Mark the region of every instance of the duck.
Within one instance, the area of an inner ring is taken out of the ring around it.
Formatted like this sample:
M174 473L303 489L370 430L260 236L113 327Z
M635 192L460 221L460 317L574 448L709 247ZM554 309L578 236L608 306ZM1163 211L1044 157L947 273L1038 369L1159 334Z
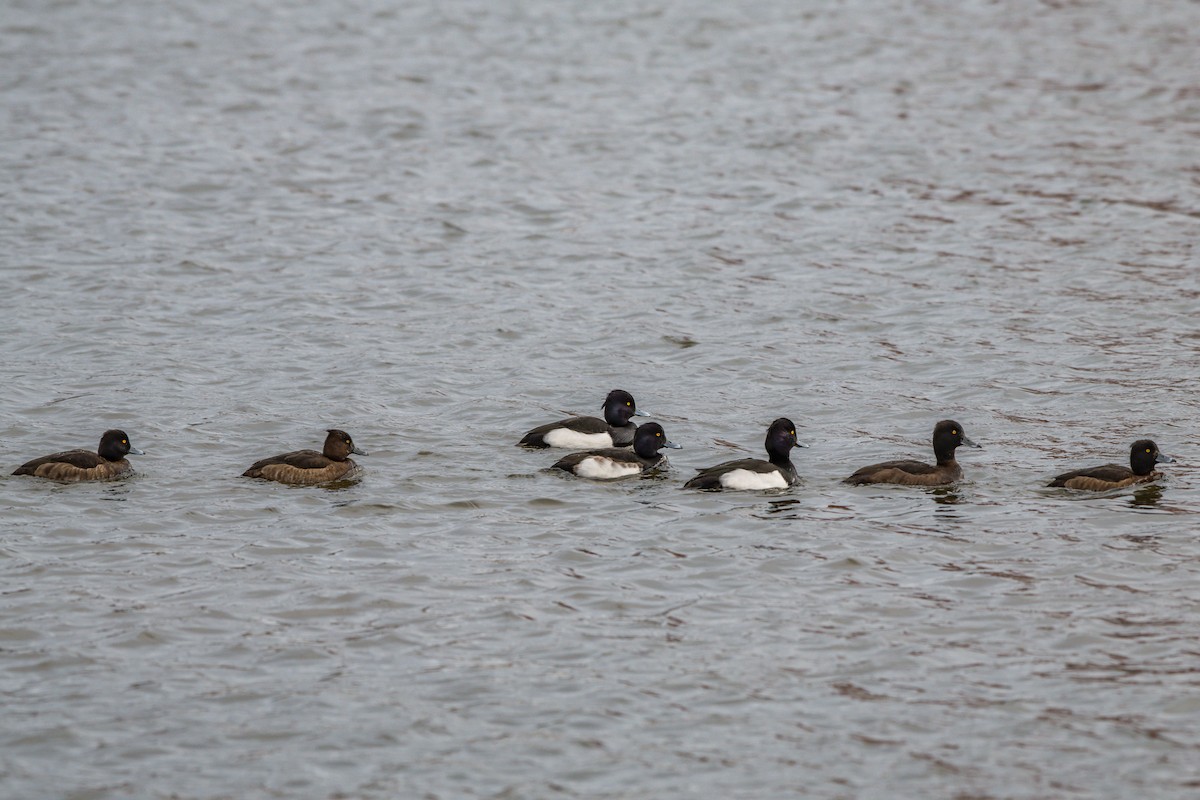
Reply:
M31 460L15 470L12 475L28 475L66 482L97 481L112 480L133 474L132 464L124 457L128 455L145 455L144 451L131 446L128 435L123 430L113 429L103 433L96 452L80 449L61 452Z
M1162 478L1163 474L1153 469L1156 463L1173 463L1174 459L1160 452L1155 442L1148 439L1141 439L1133 443L1130 450L1130 467L1117 464L1109 464L1066 472L1054 478L1047 486L1092 491L1104 491L1152 481Z
M955 450L960 446L981 447L964 435L962 424L953 420L942 420L935 425L932 440L936 461L935 465L913 460L900 460L877 463L860 468L843 481L848 484L857 485L886 483L890 484L928 486L943 486L960 481L964 473L955 458Z
M646 423L636 429L632 450L621 448L608 448L572 453L562 458L553 465L552 469L560 469L580 477L598 480L608 480L640 474L656 467L666 459L659 451L664 448L682 449L681 445L669 441L663 428L658 423Z
M698 474L684 484L684 488L714 491L726 489L731 490L759 490L788 488L798 481L797 472L789 457L793 447L806 447L797 441L795 424L789 419L781 417L773 421L766 431L765 447L769 460L747 458L725 462L717 465L699 469Z
M328 429L322 452L307 449L281 454L257 461L243 473L242 477L259 478L294 485L315 485L351 477L358 469L357 463L349 458L350 454L369 455L356 446L348 433L339 429Z
M633 444L637 426L630 421L633 416L651 416L646 412L638 410L633 396L627 391L616 389L609 392L603 404L604 419L590 416L572 417L537 427L527 432L518 444L530 448L593 448L627 447Z

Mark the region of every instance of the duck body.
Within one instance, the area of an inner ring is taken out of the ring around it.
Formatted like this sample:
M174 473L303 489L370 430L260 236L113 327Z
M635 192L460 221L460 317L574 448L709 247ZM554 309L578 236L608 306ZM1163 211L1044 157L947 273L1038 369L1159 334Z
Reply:
M800 446L796 440L795 425L788 418L779 418L772 423L767 432L765 444L769 460L747 458L726 462L698 470L698 474L684 484L684 488L710 491L729 490L757 490L782 489L794 485L798 480L798 474L790 459L790 452L793 447Z
M1174 459L1161 453L1155 443L1150 440L1139 440L1131 446L1130 466L1111 464L1071 471L1057 476L1047 486L1089 491L1104 491L1162 479L1163 473L1154 470L1155 463L1172 463Z
M596 480L611 480L641 474L658 466L665 458L659 451L663 448L681 449L680 445L668 441L661 426L655 423L647 423L637 429L632 450L621 448L606 448L574 453L564 456L551 468L563 470L580 477Z
M964 473L955 458L955 450L961 445L980 447L964 435L962 425L952 420L943 420L934 427L933 446L937 463L932 465L916 460L895 460L869 465L861 468L845 479L845 483L854 485L877 484L888 484L922 486L942 486L954 483L962 479Z
M104 433L96 451L77 449L44 456L27 462L14 471L12 475L30 475L65 482L99 481L112 480L128 476L133 473L132 464L124 457L129 454L144 455L143 451L131 446L127 434L120 430L109 430Z
M572 417L537 427L527 432L518 444L530 448L590 448L627 447L632 445L637 427L631 420L631 416L650 416L645 412L637 410L634 398L629 393L622 390L612 390L607 396L603 405L605 418L588 416Z
M358 465L348 457L352 454L368 455L355 446L349 434L337 429L330 429L321 452L309 449L280 454L256 462L243 473L243 477L259 478L292 485L315 485L352 477L358 469Z
M627 447L633 443L634 433L637 426L631 422L624 425L611 426L603 419L587 416L582 416L562 420L535 428L526 433L519 444L524 447L537 448L582 448Z
M950 484L961 480L963 473L955 459L942 464L932 465L916 460L895 460L862 467L843 482L855 485L886 483L901 485L938 486Z

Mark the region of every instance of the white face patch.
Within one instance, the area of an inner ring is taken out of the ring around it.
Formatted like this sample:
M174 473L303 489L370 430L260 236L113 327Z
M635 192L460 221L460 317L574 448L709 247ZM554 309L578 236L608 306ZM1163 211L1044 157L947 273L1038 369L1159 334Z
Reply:
M607 480L624 477L640 473L642 469L640 464L619 461L603 456L589 456L581 461L576 467L575 474L582 477L601 480Z
M721 474L720 483L723 488L734 490L760 490L782 488L786 488L789 484L782 474L777 470L766 473L743 469L737 469Z
M556 428L543 436L543 440L548 447L578 449L599 449L613 446L612 437L607 432L591 434L582 433L566 428Z

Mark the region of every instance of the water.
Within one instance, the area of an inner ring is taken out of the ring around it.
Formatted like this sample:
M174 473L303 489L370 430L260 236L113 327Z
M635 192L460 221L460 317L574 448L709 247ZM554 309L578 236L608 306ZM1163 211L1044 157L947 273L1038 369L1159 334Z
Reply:
M1198 195L1195 3L1145 10L1138 4L719 4L318 4L9 3L0 26L5 65L0 140L5 474L34 455L89 445L118 425L146 452L129 482L76 486L0 478L0 786L5 797L152 798L1193 797L1200 782L1195 397ZM600 486L543 472L556 456L512 447L524 430L567 413L594 413L610 388L628 388L683 447L666 476ZM759 451L766 424L784 414L800 424L802 485L782 493L715 495L680 491L692 468ZM953 416L984 449L961 454L968 481L952 490L844 487L839 478L872 460L927 455L933 422ZM369 452L362 481L336 491L273 486L237 477L256 458L319 443L336 425ZM1086 498L1040 488L1057 471L1122 458L1143 435L1177 458L1162 485Z

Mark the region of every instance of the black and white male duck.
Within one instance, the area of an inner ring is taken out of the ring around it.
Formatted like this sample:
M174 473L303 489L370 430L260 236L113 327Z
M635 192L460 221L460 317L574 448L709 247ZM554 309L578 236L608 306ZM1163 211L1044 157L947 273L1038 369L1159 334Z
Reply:
M554 464L553 468L561 469L580 477L598 480L608 480L636 475L658 467L666 458L659 451L665 448L681 449L681 445L675 444L667 439L663 428L658 423L647 423L637 428L632 450L621 448L607 448L569 454Z
M777 418L767 429L765 444L768 460L749 458L730 461L698 470L698 474L684 484L684 488L706 490L754 490L781 489L795 484L798 480L797 472L790 459L790 452L795 447L805 447L797 442L795 424L787 418Z
M590 448L627 447L633 444L637 426L630 421L632 416L650 416L646 412L637 410L635 400L629 392L618 389L609 392L603 405L605 419L589 416L574 417L543 425L528 431L520 441L519 445L532 448Z

